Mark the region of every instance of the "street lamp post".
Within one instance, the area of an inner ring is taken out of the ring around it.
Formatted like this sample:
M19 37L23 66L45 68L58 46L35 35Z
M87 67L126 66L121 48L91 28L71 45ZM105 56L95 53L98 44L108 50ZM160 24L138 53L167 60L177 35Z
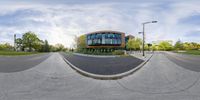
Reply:
M145 25L148 24L153 23L157 23L157 21L153 21L149 22L146 22L142 23L143 27L143 31L138 33L141 34L142 32L143 38L142 48L142 52L143 54L141 55L145 56L144 50L145 40Z
M16 51L16 34L14 34L14 51Z

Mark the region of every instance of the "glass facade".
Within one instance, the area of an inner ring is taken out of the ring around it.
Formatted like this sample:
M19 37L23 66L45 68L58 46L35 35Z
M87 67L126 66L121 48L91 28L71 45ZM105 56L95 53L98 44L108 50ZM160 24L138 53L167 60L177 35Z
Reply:
M110 45L117 46L121 45L122 41L122 37L121 34L117 33L110 33L106 32L108 33L100 33L88 34L87 37L87 45L91 46L102 45Z

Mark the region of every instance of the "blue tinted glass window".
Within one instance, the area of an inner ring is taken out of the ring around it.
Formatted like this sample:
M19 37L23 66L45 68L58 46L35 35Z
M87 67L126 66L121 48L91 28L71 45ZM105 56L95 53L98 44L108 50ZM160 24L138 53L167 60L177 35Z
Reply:
M121 44L121 39L118 39L117 42L117 44Z
M102 44L105 44L105 34L102 34Z
M96 33L95 36L96 40L98 37L98 33Z
M108 34L106 32L105 34L105 38L108 38Z
M91 37L91 39L95 39L95 34L92 34Z
M91 35L87 35L88 39L91 39Z
M101 33L97 34L97 38L101 38L103 36L100 34Z
M94 46L97 42L97 39L93 39L92 45L93 44Z
M111 39L108 39L108 44L111 44Z
M94 40L91 40L92 43L90 44L93 45L94 44Z
M117 38L117 34L114 34L114 38L116 39Z
M95 44L98 44L98 39L95 39Z
M115 44L114 41L116 39L111 39L111 44Z
M121 38L121 34L117 34L117 38L120 39Z
M114 34L112 32L111 34L111 38L114 38Z
M117 44L117 39L114 39L114 43L112 44Z
M88 42L88 45L90 45L92 44L92 40L88 40L87 44Z
M101 39L98 39L98 44L101 44Z
M102 38L105 38L105 34L102 34Z
M105 44L109 44L109 39L105 39Z
M111 38L111 34L109 32L108 37L109 38Z
M87 35L87 39L90 39L89 35Z
M111 34L110 32L108 35L108 38L112 38L113 36L112 32Z

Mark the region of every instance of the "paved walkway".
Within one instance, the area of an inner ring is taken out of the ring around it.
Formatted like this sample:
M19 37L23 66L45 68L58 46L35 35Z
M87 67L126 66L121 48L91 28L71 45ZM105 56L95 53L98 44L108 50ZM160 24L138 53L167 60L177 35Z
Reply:
M143 56L142 52L137 51L135 52L130 52L130 55L135 57L139 59L146 60L148 60L150 57L151 56L155 53L150 51L145 51L145 56Z
M37 66L27 70L13 73L0 73L0 100L67 100L129 100L200 100L200 80L199 82L200 73L198 72L192 71L185 68L181 67L168 59L165 55L161 54L155 54L150 61L143 67L132 75L123 78L118 80L98 80L86 77L79 74L72 69L64 62L62 58L58 53L53 53L49 58L45 60Z

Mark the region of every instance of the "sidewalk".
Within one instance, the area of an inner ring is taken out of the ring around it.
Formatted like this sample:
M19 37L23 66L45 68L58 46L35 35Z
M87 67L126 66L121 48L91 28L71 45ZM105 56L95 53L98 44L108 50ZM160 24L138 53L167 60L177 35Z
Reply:
M132 51L130 54L130 55L143 60L145 61L149 59L154 53L150 51L146 51L145 54L145 56L142 55L142 52L136 51Z

